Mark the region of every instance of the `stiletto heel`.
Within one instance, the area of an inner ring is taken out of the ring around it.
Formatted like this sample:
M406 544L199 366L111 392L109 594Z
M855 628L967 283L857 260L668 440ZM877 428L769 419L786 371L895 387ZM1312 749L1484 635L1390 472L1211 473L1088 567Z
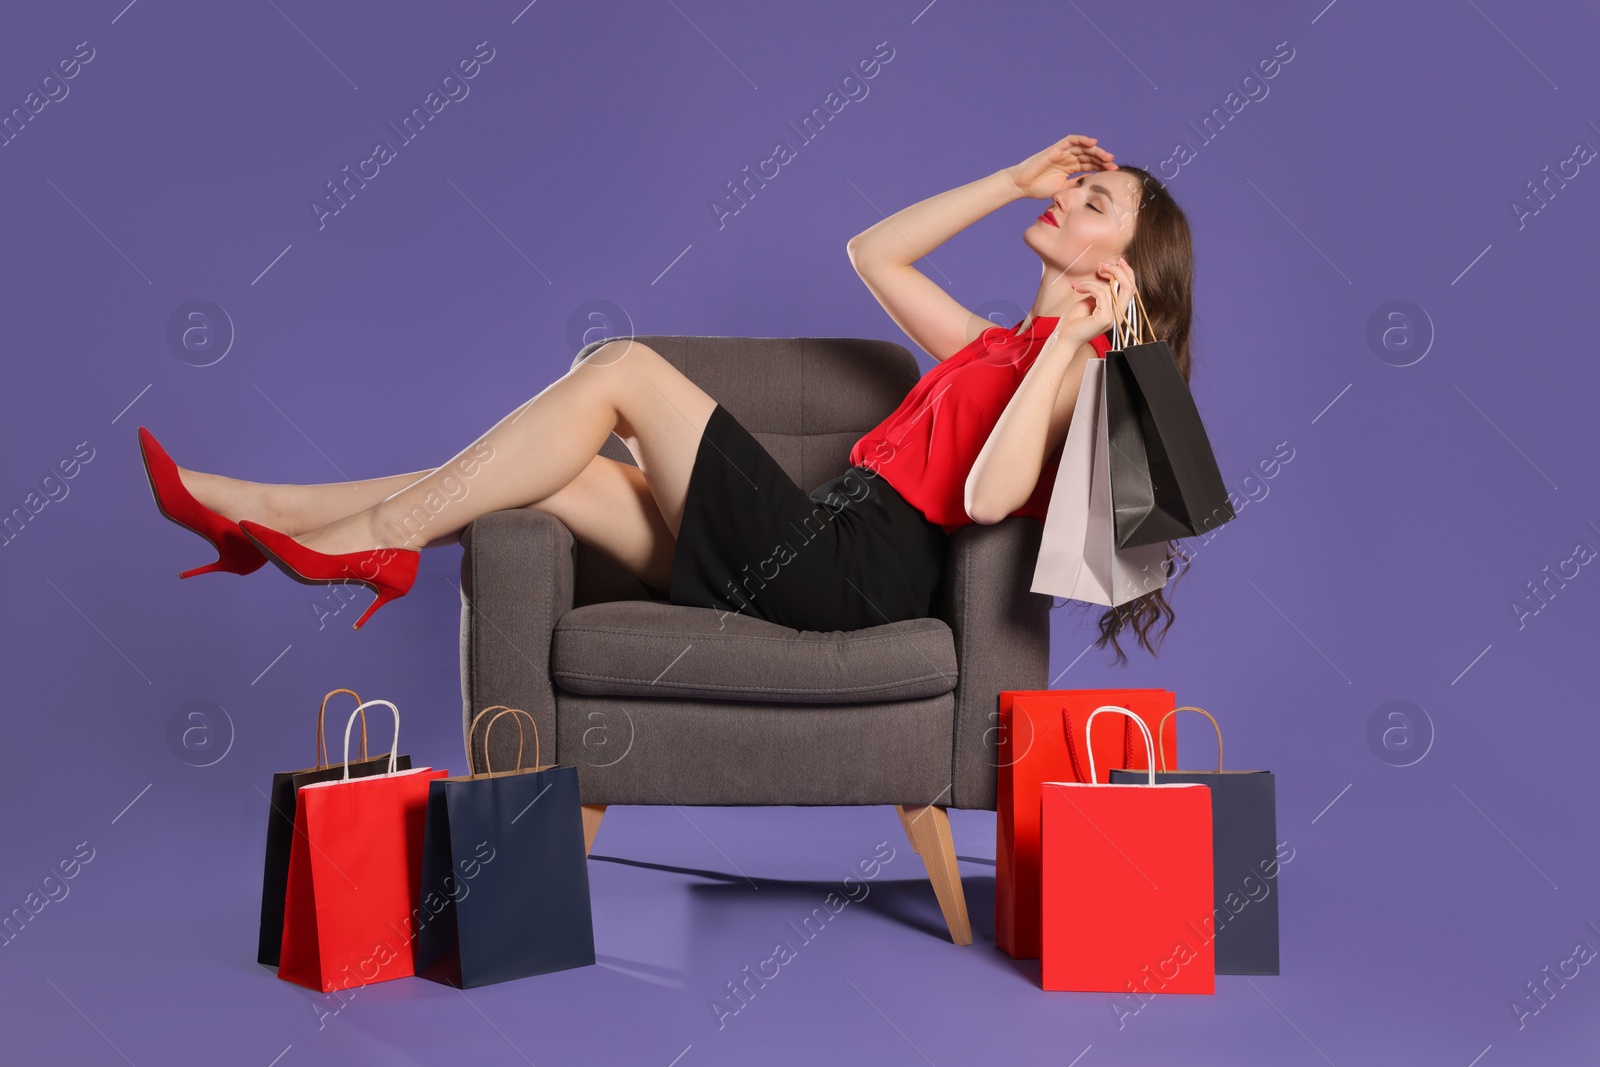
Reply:
M182 572L179 577L184 578L215 571L243 574L251 573L265 564L266 558L244 535L238 524L201 504L183 485L175 463L146 427L139 427L138 432L141 453L149 485L159 511L164 517L210 541L218 552L218 561Z
M241 530L237 541L229 540L218 547L219 557L217 561L207 565L180 572L179 578L187 578L210 572L223 572L241 574L248 574L258 569L266 563L266 557L244 537Z
M384 604L403 595L406 590L379 589L375 599L353 625L353 629L358 629Z
M248 520L240 520L239 525L243 533L266 557L292 578L305 584L360 584L372 589L378 596L352 626L357 630L383 605L406 594L414 583L420 561L420 552L408 549L384 548L337 554L322 553L303 546L288 535Z

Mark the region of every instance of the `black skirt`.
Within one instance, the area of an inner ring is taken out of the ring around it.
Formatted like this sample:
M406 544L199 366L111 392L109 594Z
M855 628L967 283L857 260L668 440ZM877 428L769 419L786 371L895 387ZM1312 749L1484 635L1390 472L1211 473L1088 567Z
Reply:
M672 566L669 602L758 617L799 631L853 630L930 615L946 557L949 536L895 491L877 471L857 464L807 493L739 422L718 403L706 424L694 463Z

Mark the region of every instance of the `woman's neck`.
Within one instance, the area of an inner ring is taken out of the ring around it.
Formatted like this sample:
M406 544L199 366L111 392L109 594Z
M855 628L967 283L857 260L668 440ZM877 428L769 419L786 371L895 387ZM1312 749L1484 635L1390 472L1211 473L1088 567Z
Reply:
M1040 307L1037 300L1034 308L1028 312L1018 332L1024 332L1031 327L1035 319L1044 318L1059 320L1065 313L1080 302L1089 298L1083 295L1078 295L1057 306Z

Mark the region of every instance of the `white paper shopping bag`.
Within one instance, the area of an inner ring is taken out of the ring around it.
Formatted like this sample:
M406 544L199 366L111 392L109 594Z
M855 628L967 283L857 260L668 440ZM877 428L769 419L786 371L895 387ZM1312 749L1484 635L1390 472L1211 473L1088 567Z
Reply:
M1164 587L1167 576L1167 546L1165 542L1117 550L1110 490L1110 469L1103 359L1088 359L1051 494L1030 591L1114 607Z

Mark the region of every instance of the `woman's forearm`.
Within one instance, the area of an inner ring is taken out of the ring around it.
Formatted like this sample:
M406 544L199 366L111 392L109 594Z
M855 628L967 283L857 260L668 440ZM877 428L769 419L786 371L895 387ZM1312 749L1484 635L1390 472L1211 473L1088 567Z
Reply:
M881 264L908 265L925 256L953 236L999 208L1024 196L1007 173L1007 168L926 199L900 210L851 238L848 244L851 259L857 266Z
M964 505L970 517L979 524L998 522L1027 502L1042 472L1053 413L1064 396L1065 411L1074 406L1086 359L1093 356L1093 347L1085 342L1075 346L1059 336L1049 338L1005 407L973 464L964 487Z

